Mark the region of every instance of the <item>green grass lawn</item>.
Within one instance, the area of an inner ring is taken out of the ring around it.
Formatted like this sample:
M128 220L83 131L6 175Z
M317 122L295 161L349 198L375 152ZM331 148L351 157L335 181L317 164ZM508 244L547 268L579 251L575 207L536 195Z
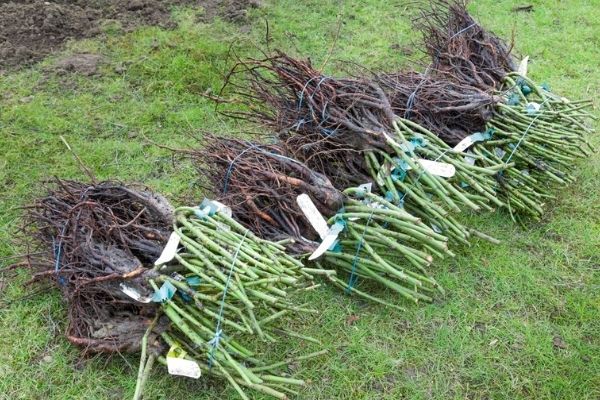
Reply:
M475 227L504 240L499 246L481 242L457 250L457 258L437 264L433 272L448 294L429 306L409 307L405 313L362 303L332 289L323 289L306 296L323 314L290 321L298 332L318 337L330 351L328 356L302 363L296 374L311 382L298 399L600 399L600 156L596 155L580 164L577 183L561 191L542 222L524 228L513 224L503 212L467 218ZM333 74L353 62L390 70L410 62L397 51L417 40L410 29L410 17L415 11L403 1L350 1L341 6L335 1L268 1L263 8L253 10L249 24L242 27L218 21L199 25L192 9L173 10L180 27L172 31L144 27L128 34L111 28L99 39L70 43L67 50L30 69L0 75L0 265L11 264L9 257L23 252L14 239L20 223L18 207L39 194L40 181L49 176L86 179L58 137L62 134L97 177L143 182L178 202L188 199L202 200L192 168L172 161L172 153L149 144L144 137L175 147L191 146L204 130L236 135L253 128L229 121L214 112L214 106L199 94L220 88L231 48L241 55L256 55L265 45L265 18L269 21L270 46L311 58L317 66L330 59L324 70ZM50 293L27 297L26 272L0 274L0 399L115 399L132 398L138 361L136 356L82 359L63 337L65 308L58 294ZM531 0L534 12L516 13L510 10L523 1L481 1L472 6L473 13L488 27L506 38L514 32L517 52L531 57L530 75L570 98L594 98L597 107L600 94L600 8L595 0ZM155 368L148 387L146 399L237 399L235 392L221 382L204 377L196 381L170 377L162 367ZM100 76L59 75L51 71L56 59L76 52L91 52L104 56ZM271 350L276 354L299 344L293 339ZM318 350L317 344L300 344L302 351Z

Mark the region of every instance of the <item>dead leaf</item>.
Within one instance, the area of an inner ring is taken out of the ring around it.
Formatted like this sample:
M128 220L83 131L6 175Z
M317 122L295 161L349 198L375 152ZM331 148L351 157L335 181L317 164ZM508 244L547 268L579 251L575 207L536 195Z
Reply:
M347 325L351 326L352 325L360 319L357 315L352 314L348 316L346 320Z
M559 336L555 336L553 339L553 346L556 348L562 349L566 349L567 347L567 343Z

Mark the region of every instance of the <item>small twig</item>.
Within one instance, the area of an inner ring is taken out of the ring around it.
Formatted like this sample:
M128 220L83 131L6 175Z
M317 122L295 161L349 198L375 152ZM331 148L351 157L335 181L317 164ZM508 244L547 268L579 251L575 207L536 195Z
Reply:
M78 162L83 171L85 172L94 184L98 183L96 178L89 168L86 167L86 166L80 158L74 151L66 140L61 134L60 138L67 148L72 154Z
M334 36L334 39L327 55L323 63L319 69L319 72L322 72L329 61L332 55L340 35L341 27L341 20L342 22L340 15L338 15L336 32Z

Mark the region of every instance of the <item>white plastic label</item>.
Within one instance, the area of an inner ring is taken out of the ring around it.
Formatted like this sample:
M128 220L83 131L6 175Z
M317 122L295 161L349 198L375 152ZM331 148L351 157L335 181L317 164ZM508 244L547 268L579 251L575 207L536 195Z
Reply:
M217 222L217 231L226 231L226 232L231 230L231 228L227 225L223 223L219 222Z
M167 357L166 359L167 361L168 373L172 375L184 376L192 378L197 379L201 376L201 371L199 365L194 361L181 358Z
M212 200L212 202L216 207L216 212L222 213L223 214L231 218L232 216L232 209L229 207L215 200Z
M473 153L468 152L465 154L467 154L464 158L465 162L470 165L475 165L475 161L476 161L474 157L473 157L469 155Z
M499 157L501 160L506 155L506 151L498 147L494 148L494 150L497 157Z
M454 152L458 152L458 153L462 152L468 148L475 143L472 136L470 135L460 141L453 149Z
M180 238L176 232L172 232L167 243L164 248L159 258L155 261L154 265L157 266L167 263L172 260L177 252L178 246L179 246Z
M541 108L541 104L534 102L529 102L525 105L526 111L530 114L532 114L538 112Z
M302 194L297 197L297 203L304 215L308 220L311 225L319 235L323 241L328 234L329 228L326 221L314 204L311 199L307 194Z
M518 72L520 76L526 77L527 75L528 66L529 56L525 56L521 61L518 68Z
M362 190L368 193L371 193L372 189L372 182L367 182L369 183L362 184L358 186L358 189Z
M430 174L447 178L454 176L455 172L455 167L451 164L440 162L424 159L417 159L416 161ZM403 168L406 170L410 170L412 169L408 164ZM380 172L385 168L386 164L384 164L384 168L381 169ZM388 170L385 172L389 174Z
M478 142L484 141L489 139L492 137L493 131L488 130L484 132L476 132L462 139L453 149L454 152L461 153L474 144Z
M309 262L319 257L327 251L336 241L338 236L344 229L344 225L340 223L336 223L329 229L327 234L317 249L313 252L309 258Z
M139 302L144 303L150 303L152 299L150 298L152 297L143 296L139 293L137 289L134 288L129 286L122 282L120 285L121 291L126 294L126 295Z
M428 172L433 175L435 175L447 178L454 176L456 171L454 166L450 164L444 163L423 159L418 159L419 164Z

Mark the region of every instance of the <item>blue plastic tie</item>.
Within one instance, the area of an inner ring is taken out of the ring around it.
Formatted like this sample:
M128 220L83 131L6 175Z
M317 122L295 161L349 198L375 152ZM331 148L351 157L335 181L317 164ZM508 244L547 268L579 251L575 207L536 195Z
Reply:
M490 128L484 132L477 132L471 135L471 140L474 142L480 142L492 139L493 133L494 135L495 130L494 128Z
M513 106L519 104L521 100L521 98L518 93L511 93L507 100L507 104L511 106Z
M398 192L399 196L399 200L394 203L397 207L404 208L404 200L405 194L401 192ZM388 222L387 222L382 226L387 227Z
M200 285L201 283L201 278L197 276L186 277L185 280L186 284L191 288L192 287L196 287ZM187 303L188 303L192 302L193 298L188 293L180 292L182 291L178 292L181 298ZM193 288L189 290L193 291Z
M366 190L365 190L361 188L357 188L357 189L354 194L355 197L359 199L363 199L364 198L366 194Z
M186 278L186 283L191 287L200 286L201 282L201 278L197 276L193 276Z
M165 281L159 290L155 291L151 299L153 302L160 303L164 303L171 299L175 294L177 290L175 286L171 283L169 281Z
M214 361L214 352L218 346L223 333L221 328L222 318L223 317L225 300L228 290L236 261L241 247L244 242L249 230L247 229L244 234L234 254L229 272L223 292L222 299L221 299L219 312L217 318L217 324L214 337L208 342L210 344L211 348L209 355L208 366L210 370Z
M341 253L342 251L342 245L338 242L340 241L336 241L329 250L330 252L337 253Z
M516 82L516 83L520 90L523 94L526 97L533 92L532 91L532 90L527 83L523 78L518 78Z
M384 197L386 201L393 202L394 198L393 193L391 191L387 191L385 194L385 197Z
M530 115L535 114L538 112L538 109L536 109L535 105L531 103L528 103L525 108L526 112Z
M191 303L193 299L189 294L182 292L178 292L178 293L185 303Z
M392 169L391 173L391 177L393 181L398 181L402 182L405 178L409 169L409 165L405 161L398 158L392 158L396 165L397 166Z
M425 80L424 78L428 75L434 65L437 64L439 57L439 51L436 51L436 57L435 62L431 63L427 68L423 75L423 79L419 83L413 92L409 96L407 101L406 108L404 115L404 119L410 119L410 114L414 104L416 94L423 84L424 84ZM448 39L448 44L453 38L477 25L475 21L472 24L468 26L457 32Z

